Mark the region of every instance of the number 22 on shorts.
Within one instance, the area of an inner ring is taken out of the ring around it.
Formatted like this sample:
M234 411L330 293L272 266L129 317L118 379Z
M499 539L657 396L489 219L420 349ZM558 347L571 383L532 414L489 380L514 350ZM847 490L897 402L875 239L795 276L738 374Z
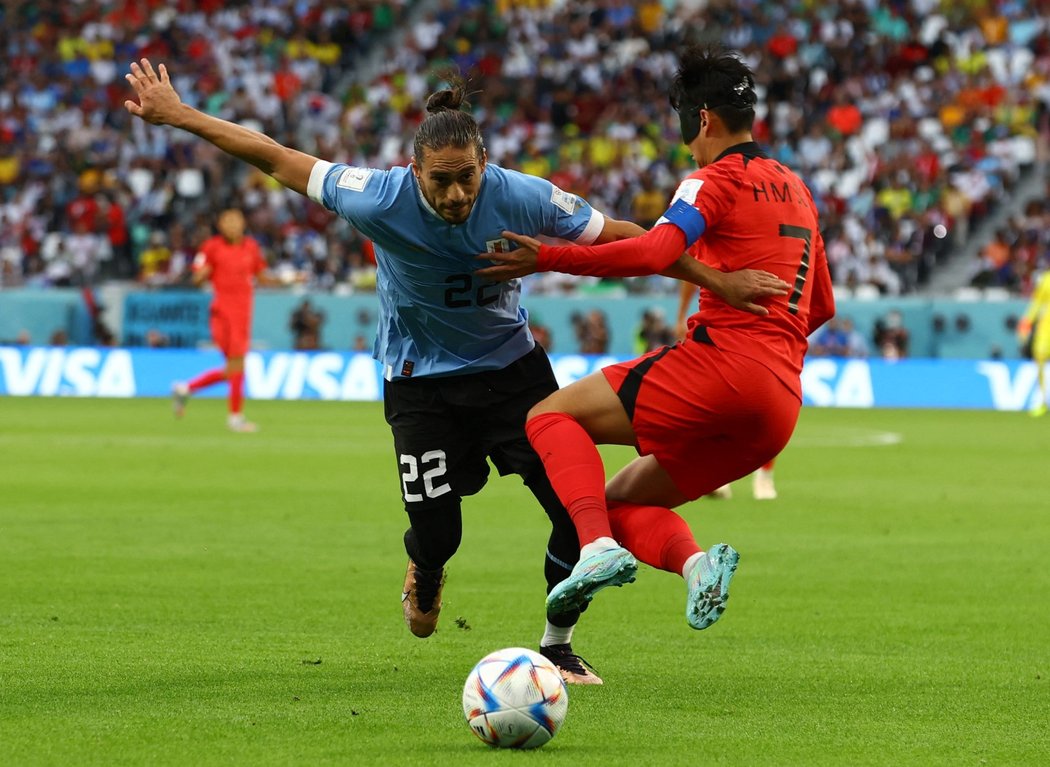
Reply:
M450 485L446 482L436 485L434 481L446 475L446 455L444 450L432 450L424 453L418 460L414 455L404 454L399 455L399 463L402 468L402 476L403 498L406 503L420 502L427 498L431 499L439 497L451 491ZM421 478L424 493L410 492L408 483L414 483ZM421 477L419 471L423 469Z

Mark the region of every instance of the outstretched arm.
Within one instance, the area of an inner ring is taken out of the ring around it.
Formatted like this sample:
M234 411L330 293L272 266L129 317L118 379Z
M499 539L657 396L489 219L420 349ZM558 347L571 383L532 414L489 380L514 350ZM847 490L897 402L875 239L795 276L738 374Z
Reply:
M637 276L651 274L662 274L699 285L720 296L733 307L759 315L767 315L769 310L754 301L773 296L788 295L788 284L771 273L758 270L743 270L726 273L705 265L683 252L686 246L684 233L677 226L663 225L654 228L642 236L595 246L544 246L537 240L505 231L502 235L520 246L507 253L480 254L479 259L493 261L496 265L478 270L478 275L496 280L506 280L540 271L558 271L573 274L604 276Z
M605 216L603 229L595 241L595 244L602 244L640 236L645 234L647 230L631 221L613 219Z
M143 58L140 63L132 63L125 77L135 91L139 101L125 100L125 107L131 114L155 125L169 125L192 133L208 141L226 153L252 164L288 188L305 195L310 175L317 158L302 152L285 147L264 134L206 114L183 103L172 85L165 64L160 64L156 73L148 59Z

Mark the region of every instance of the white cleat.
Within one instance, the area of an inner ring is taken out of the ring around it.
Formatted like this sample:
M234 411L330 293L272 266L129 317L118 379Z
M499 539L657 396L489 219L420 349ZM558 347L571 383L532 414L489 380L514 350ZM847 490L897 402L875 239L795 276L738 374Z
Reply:
M753 482L753 497L757 500L773 500L777 498L777 493L774 482L773 475L773 471L760 468L754 473Z
M708 497L716 499L728 500L732 499L732 488L730 484L725 484L708 494Z
M228 416L228 428L232 431L238 433L254 433L260 429L255 423L245 420L243 414L232 414Z
M182 418L185 412L186 407L190 394L188 385L184 382L174 382L171 391L173 412L176 418Z

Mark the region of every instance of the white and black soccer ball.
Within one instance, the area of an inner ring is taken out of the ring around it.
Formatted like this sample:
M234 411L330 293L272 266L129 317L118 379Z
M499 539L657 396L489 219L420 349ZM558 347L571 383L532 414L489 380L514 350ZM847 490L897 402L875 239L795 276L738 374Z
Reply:
M494 747L527 749L539 747L553 738L564 721L568 704L567 689L556 666L549 660L538 653L524 648L506 648L489 654L478 662L468 676L463 690L463 709L468 724L479 739Z

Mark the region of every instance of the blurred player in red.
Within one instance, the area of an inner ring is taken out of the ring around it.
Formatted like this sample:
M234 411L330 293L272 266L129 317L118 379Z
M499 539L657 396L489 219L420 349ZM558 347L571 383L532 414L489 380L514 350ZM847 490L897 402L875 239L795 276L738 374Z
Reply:
M552 394L530 410L526 431L578 532L582 554L571 575L548 594L549 610L585 604L602 588L634 581L638 560L685 577L687 587L686 621L695 629L707 628L721 616L739 555L724 542L702 552L686 522L671 509L758 469L782 451L795 427L802 401L800 377L808 336L835 313L830 276L813 197L795 173L763 153L752 137L756 98L752 73L740 59L726 53L693 47L684 51L671 91L684 142L701 168L682 181L668 210L645 236L597 246L548 246L530 238L504 234L522 247L508 253L483 256L501 265L480 270L482 276L512 278L538 270L602 276L626 276L659 273L688 248L701 263L718 270L759 269L774 273L791 287L784 295L762 300L765 316L740 311L703 289L699 311L690 318L686 340L628 362L610 366ZM597 444L635 445L639 456L607 483Z
M220 214L217 221L218 235L212 236L202 244L193 263L193 280L198 286L209 280L215 293L210 310L210 329L213 340L225 357L225 366L204 372L187 382L176 382L171 389L176 417L183 415L188 398L197 391L225 381L229 385L228 404L228 427L235 432L254 432L258 427L243 416L244 384L244 359L249 347L255 281L265 284L273 282L266 273L267 264L258 243L245 233L246 223L243 213L236 209L227 209Z

